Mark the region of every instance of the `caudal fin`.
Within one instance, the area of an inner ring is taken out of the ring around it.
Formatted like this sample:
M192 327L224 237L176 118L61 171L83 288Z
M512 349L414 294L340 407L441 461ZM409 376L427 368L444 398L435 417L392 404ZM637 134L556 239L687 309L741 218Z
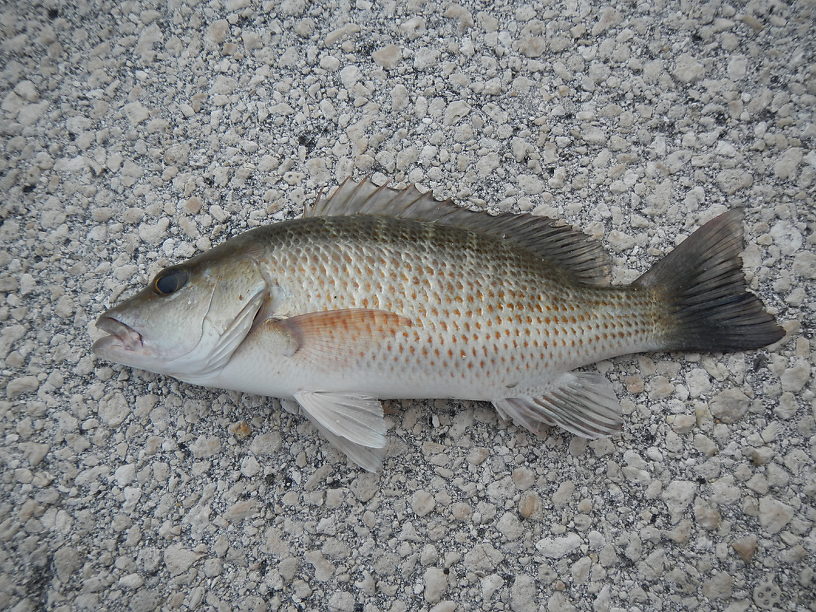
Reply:
M760 299L747 291L740 254L743 248L743 209L737 208L718 216L701 227L636 281L633 286L653 289L665 303L667 308L664 330L664 350L723 351L735 351L759 348L775 342L782 338L785 332L765 309Z

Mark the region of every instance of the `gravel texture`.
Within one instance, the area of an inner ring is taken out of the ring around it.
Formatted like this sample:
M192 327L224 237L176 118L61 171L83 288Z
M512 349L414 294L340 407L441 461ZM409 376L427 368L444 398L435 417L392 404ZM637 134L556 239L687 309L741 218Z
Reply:
M180 609L319 610L811 610L816 609L816 437L814 368L816 132L816 5L812 2L623 3L597 8L587 2L474 3L369 1L56 2L0 4L0 323L0 608L14 610ZM561 217L603 240L615 257L617 282L629 282L700 223L737 204L747 207L745 267L749 283L790 332L776 347L744 354L633 356L599 364L620 395L626 422L622 436L590 443L555 431L541 441L498 419L488 405L445 401L388 403L391 445L382 475L364 474L322 443L309 423L275 400L195 387L97 360L90 353L95 316L160 269L257 225L298 215L305 201L349 176L416 183L469 206Z

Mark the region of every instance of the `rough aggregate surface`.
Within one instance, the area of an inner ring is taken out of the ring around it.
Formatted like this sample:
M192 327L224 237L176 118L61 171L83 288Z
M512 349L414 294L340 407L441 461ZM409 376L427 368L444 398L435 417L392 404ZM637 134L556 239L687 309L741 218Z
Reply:
M9 610L186 609L303 610L812 610L816 609L816 397L814 393L816 226L816 5L811 1L586 3L582 2L267 1L59 2L0 3L0 608ZM621 436L589 443L554 430L541 441L504 422L485 404L446 401L388 402L391 443L382 475L365 474L332 451L287 402L195 387L98 360L90 353L96 315L161 269L253 226L296 216L309 199L350 175L419 185L474 208L560 217L602 240L615 258L617 282L630 282L702 222L735 205L746 207L746 278L789 332L775 347L743 354L630 356L599 364L620 396L627 423Z

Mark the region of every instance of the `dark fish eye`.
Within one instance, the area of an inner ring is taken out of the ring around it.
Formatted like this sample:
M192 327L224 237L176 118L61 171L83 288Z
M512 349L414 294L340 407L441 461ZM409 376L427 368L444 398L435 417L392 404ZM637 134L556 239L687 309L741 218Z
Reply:
M161 272L156 276L152 284L154 292L161 296L169 295L181 289L186 283L189 277L188 271L181 269L169 269Z

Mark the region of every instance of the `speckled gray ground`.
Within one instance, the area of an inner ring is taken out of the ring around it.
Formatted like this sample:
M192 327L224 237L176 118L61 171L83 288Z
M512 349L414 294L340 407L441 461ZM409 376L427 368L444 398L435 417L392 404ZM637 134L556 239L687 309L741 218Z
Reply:
M744 4L643 2L596 9L587 2L473 3L368 1L57 2L0 4L0 190L0 360L0 487L0 609L73 609L568 610L815 609L816 509L814 363L816 131L816 3L759 1ZM438 401L390 403L391 445L383 475L363 474L321 443L313 428L272 400L198 388L97 360L89 353L95 316L158 270L254 225L297 215L306 199L346 177L372 175L398 183L414 182L465 204L496 210L530 211L563 218L604 240L616 259L618 281L630 281L701 222L734 205L747 206L745 267L750 282L790 333L769 350L730 355L647 355L601 363L621 396L627 423L622 436L589 444L555 431L543 441L502 423L486 405Z

